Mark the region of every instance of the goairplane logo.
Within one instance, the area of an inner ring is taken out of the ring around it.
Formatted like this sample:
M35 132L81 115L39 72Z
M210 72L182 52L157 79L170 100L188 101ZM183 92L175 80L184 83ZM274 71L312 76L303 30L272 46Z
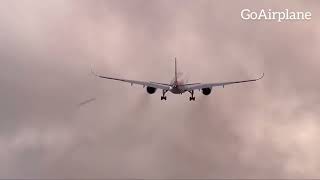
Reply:
M289 9L285 9L282 11L274 11L271 9L267 9L269 10L262 9L259 11L253 11L249 9L243 9L241 12L241 18L244 20L265 20L281 22L285 21L296 20L311 20L312 14L310 11L303 12L301 11L290 11Z

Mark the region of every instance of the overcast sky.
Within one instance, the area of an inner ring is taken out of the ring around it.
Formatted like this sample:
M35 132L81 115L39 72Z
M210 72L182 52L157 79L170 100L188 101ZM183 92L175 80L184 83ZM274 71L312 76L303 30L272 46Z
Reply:
M316 1L234 1L230 2L211 0L113 0L1 0L0 6L0 178L320 178L320 81L320 3ZM189 102L189 94L176 96L169 93L167 102L160 101L161 91L149 96L142 87L94 78L90 73L91 66L101 74L122 78L168 83L174 77L174 57L178 58L179 71L183 72L183 78L190 82L215 82L256 78L264 71L265 77L260 81L214 89L210 96L206 97L197 90L195 102ZM245 8L256 10L264 9L312 11L312 19L308 21L295 21L279 23L272 21L245 21L240 18L240 11Z

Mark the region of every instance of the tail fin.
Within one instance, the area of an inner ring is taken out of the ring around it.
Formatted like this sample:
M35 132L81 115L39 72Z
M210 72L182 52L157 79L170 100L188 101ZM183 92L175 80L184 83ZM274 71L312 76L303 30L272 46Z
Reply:
M178 76L177 67L177 60L175 56L175 82L179 81L178 80Z

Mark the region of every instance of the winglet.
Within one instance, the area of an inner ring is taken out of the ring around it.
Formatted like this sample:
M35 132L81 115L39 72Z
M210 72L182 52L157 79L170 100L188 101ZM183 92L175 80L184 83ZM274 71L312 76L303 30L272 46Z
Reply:
M93 69L93 66L91 66L91 73L95 76L99 77L100 76L96 74Z
M264 72L261 77L255 80L259 80L263 78L264 76Z
M177 65L177 59L175 56L175 81L177 84L178 78Z

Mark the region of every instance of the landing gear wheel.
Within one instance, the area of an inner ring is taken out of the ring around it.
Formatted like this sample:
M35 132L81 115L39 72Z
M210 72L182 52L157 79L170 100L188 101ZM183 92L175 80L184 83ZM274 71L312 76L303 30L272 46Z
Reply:
M163 95L161 96L161 100L167 100L167 97L164 95L168 92L165 90L163 90Z
M165 96L161 96L161 100L167 100L167 97Z
M192 91L188 91L191 93L191 97L188 99L191 101L195 101L194 93L193 89Z

